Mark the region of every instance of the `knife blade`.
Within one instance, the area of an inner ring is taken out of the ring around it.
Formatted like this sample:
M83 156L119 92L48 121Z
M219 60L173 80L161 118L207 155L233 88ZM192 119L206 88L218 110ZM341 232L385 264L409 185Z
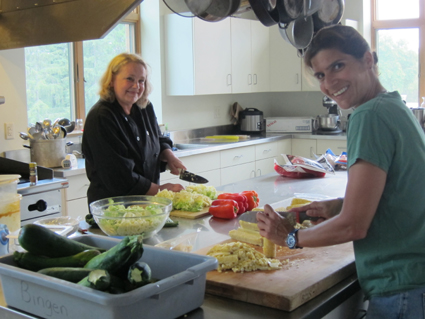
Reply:
M277 211L277 213L288 220L292 226L295 226L297 222L297 215L298 213L299 223L305 222L303 221L307 220L316 221L320 218L318 217L307 216L306 211L298 212L291 212ZM256 216L259 211L248 211L237 217L241 220L252 223L257 223L257 219Z
M179 178L182 180L193 183L199 184L203 184L208 183L208 180L205 178L199 175L197 175L188 171L184 170L180 170Z

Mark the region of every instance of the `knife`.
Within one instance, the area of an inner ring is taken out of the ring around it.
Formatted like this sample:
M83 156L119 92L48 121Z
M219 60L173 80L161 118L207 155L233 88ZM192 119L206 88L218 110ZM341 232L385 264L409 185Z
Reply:
M203 177L190 172L185 170L180 170L179 178L182 180L193 183L199 184L203 184L208 183L208 180Z
M295 226L297 222L297 213L298 215L298 222L301 223L306 220L316 221L320 218L318 217L307 216L306 211L296 212L291 212L277 211L277 213L288 220L292 226ZM256 214L261 211L248 211L238 216L239 220L241 220L252 223L257 223Z

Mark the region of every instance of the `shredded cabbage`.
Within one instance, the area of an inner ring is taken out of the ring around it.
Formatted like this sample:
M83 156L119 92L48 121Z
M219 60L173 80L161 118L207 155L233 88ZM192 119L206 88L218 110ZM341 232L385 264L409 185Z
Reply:
M186 191L191 192L202 194L208 197L213 200L217 199L218 194L214 186L198 185L190 185L186 187Z
M183 190L179 192L174 192L166 190L163 190L154 196L168 198L172 200L173 204L173 209L193 212L197 212L201 211L205 207L209 207L213 201L210 198L204 195L193 192L188 192L190 191ZM174 196L171 198L171 194Z
M167 217L167 216L158 205L150 205L143 207L138 205L134 205L127 207L123 205L114 205L113 199L108 201L110 205L104 212L104 218L99 218L98 223L102 230L109 235L116 236L127 236L145 233L146 235L160 227ZM137 218L142 217L144 218Z

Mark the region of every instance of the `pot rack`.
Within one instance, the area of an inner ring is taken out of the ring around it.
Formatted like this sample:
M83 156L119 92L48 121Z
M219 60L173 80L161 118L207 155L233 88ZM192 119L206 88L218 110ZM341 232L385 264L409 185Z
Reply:
M173 12L181 16L188 18L198 18L208 22L215 22L223 20L229 17L241 17L242 14L252 11L260 22L266 27L277 26L283 39L296 48L302 56L310 43L315 33L320 29L326 26L340 23L344 11L345 5L344 0L301 0L259 0L163 0L166 6Z

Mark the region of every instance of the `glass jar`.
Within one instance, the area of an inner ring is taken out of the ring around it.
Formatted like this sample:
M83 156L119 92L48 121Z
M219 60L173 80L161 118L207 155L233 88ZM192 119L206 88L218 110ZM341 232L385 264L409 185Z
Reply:
M424 108L425 108L425 97L422 97L422 102L421 107Z

